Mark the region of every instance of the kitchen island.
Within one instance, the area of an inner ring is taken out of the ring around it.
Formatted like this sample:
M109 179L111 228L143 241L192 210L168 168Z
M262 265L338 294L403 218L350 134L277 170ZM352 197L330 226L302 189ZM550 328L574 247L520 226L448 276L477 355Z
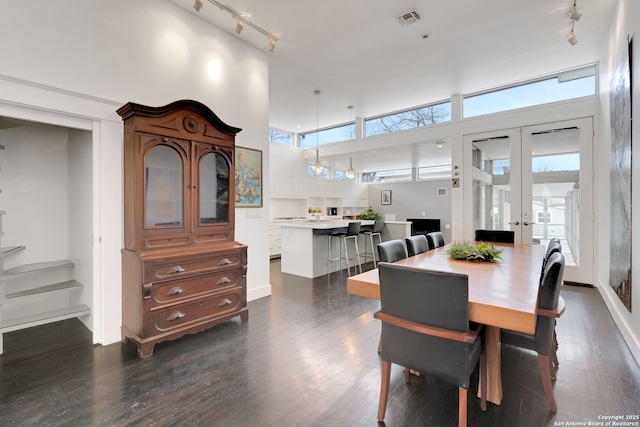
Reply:
M329 240L328 235L337 231L344 231L348 226L350 220L328 219L315 220L289 223L283 223L281 227L281 271L288 274L292 274L308 278L314 278L327 274L329 251ZM383 240L396 239L403 239L410 235L410 222L385 222L385 228L383 232ZM332 238L331 258L338 258L340 249L340 239ZM365 236L361 235L358 240L359 249L361 257L365 250ZM375 224L373 220L359 220L362 227ZM331 272L339 271L339 262L331 262ZM370 244L367 240L366 252L371 252ZM344 260L342 265L346 268ZM351 244L349 245L351 255ZM360 258L363 263L364 258Z

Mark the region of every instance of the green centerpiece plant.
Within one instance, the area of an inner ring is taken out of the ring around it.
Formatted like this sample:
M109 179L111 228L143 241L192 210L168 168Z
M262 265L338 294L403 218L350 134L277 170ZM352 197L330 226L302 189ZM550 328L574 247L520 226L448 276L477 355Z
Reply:
M460 243L454 242L447 251L448 255L455 259L482 262L498 262L498 260L502 260L501 254L504 250L496 248L493 244L486 242L481 242L476 245L473 245L467 241Z
M370 205L365 211L360 214L360 219L363 220L380 220L382 219L381 215L373 211L372 207Z

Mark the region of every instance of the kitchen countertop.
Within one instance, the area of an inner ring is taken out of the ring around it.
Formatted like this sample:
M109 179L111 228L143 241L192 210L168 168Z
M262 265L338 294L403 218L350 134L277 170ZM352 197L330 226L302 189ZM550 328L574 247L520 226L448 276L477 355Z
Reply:
M294 228L311 229L322 230L340 228L346 228L350 222L354 222L355 221L337 219L335 220L329 220L321 219L319 222L315 220L308 220L304 221L283 223L282 227ZM361 226L369 225L373 225L375 221L371 220L360 220Z

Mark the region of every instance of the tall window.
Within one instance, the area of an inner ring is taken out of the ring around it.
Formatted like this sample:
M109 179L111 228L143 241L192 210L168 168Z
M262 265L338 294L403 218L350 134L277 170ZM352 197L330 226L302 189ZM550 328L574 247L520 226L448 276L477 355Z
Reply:
M272 142L284 145L293 146L293 136L291 133L283 131L273 128L269 128L269 141Z
M417 180L431 180L446 179L451 178L451 171L452 165L444 165L424 167L419 167L417 173Z
M555 75L513 86L494 90L479 94L463 97L463 117L467 118L548 103L596 95L596 72L595 65L560 73Z
M316 132L318 139L318 145L322 145L327 144L349 140L355 139L355 122L349 123L319 130L300 134L300 140L299 144L300 148L308 148L316 146Z
M410 129L433 125L439 123L446 122L451 120L451 104L448 100L447 102L419 107L411 110L407 110L365 120L365 137L394 132Z

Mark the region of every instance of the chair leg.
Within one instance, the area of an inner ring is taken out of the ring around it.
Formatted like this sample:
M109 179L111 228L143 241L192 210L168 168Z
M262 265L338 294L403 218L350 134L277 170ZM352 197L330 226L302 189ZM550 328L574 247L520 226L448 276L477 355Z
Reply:
M380 336L377 350L379 354L381 352L382 348L382 334L381 332Z
M545 392L551 411L555 413L557 412L557 408L554 397L552 388L550 371L549 367L550 365L549 356L547 355L538 354L538 358L540 373L541 378Z
M486 412L487 404L486 406L487 398L487 360L485 348L485 343L483 339L482 344L482 349L480 359L480 378L481 410Z
M409 368L405 367L404 368L404 375L405 383L409 383L410 381L411 370Z
M550 356L551 356L552 367L559 367L559 362L557 356L557 351L558 345L556 333L554 328L553 337L553 343Z
M347 242L348 238L344 237L346 238L342 238L343 243L344 247L346 264L347 264L347 272L348 276L351 276L351 272L350 267L348 253L348 247Z
M386 409L388 396L390 379L391 362L383 361L382 363L381 382L380 397L379 401L378 414L378 419L381 423L384 419Z
M360 274L362 274L362 269L360 255L359 251L357 237L359 236L355 236L354 238L355 258L356 260L357 258L357 263L359 270ZM358 271L355 268L355 261L354 264L354 271Z
M467 389L459 387L459 424L458 422L459 427L467 427Z

